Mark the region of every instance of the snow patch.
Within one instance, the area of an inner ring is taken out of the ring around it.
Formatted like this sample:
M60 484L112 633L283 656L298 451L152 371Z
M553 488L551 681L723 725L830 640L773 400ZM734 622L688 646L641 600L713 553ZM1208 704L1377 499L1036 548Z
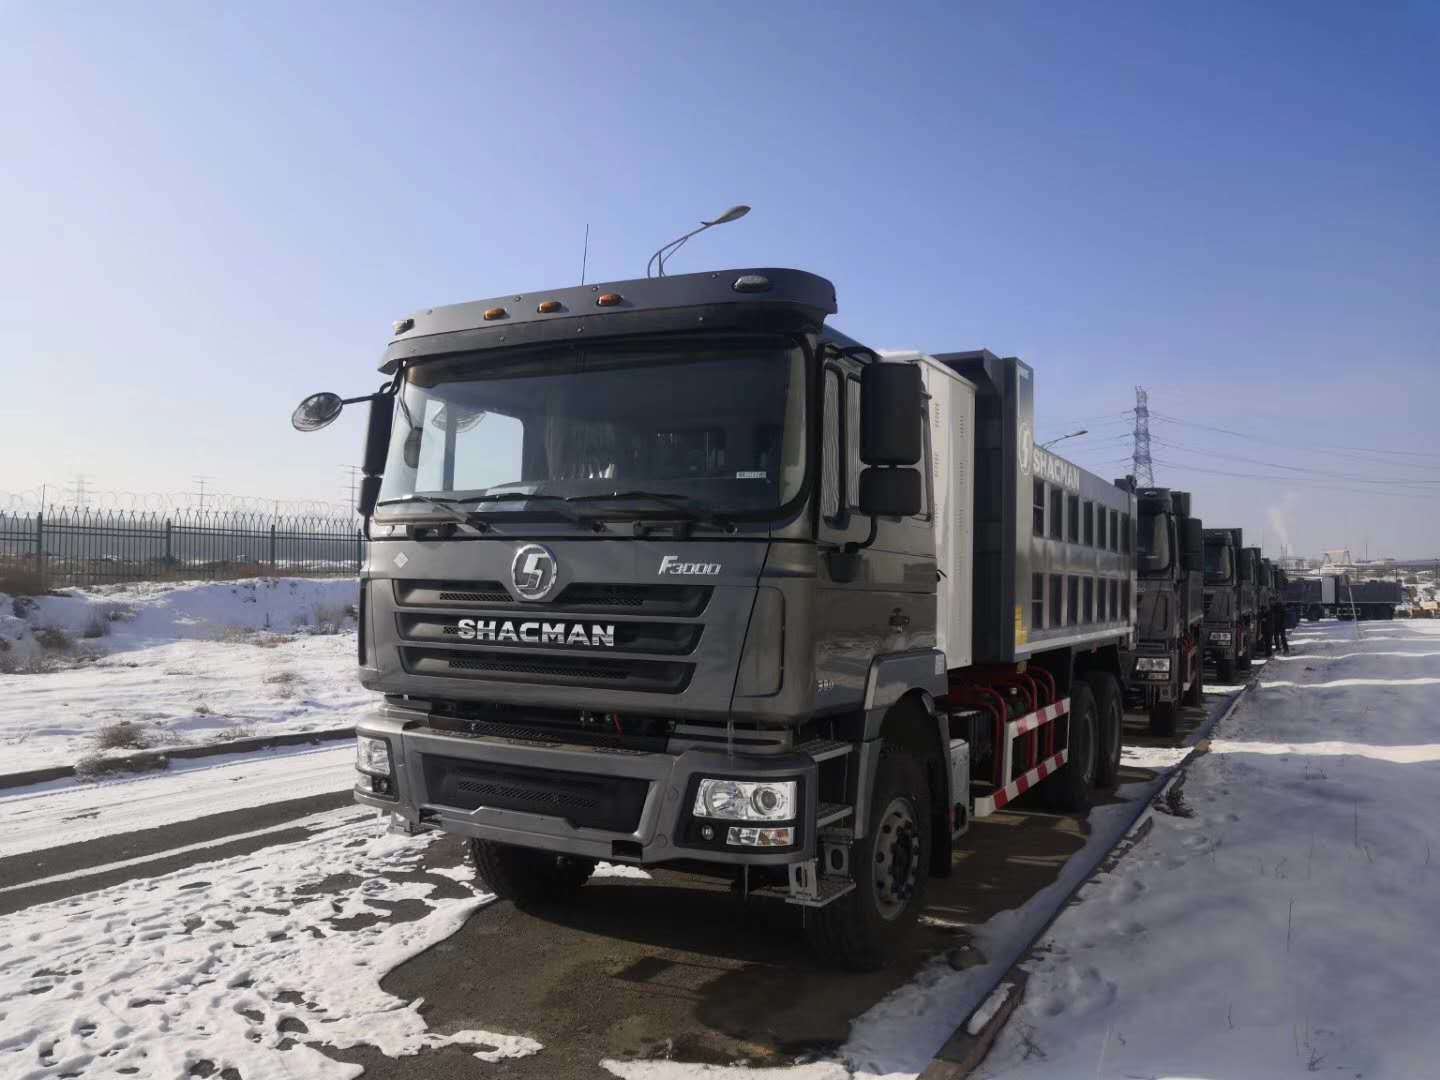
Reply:
M184 1080L201 1061L251 1077L353 1078L359 1067L334 1061L309 1044L374 1047L393 1058L440 1046L464 1044L485 1062L534 1054L541 1044L520 1033L429 1032L416 1001L406 1002L381 990L379 980L400 964L454 933L490 898L471 889L462 899L434 896L443 887L417 873L427 840L377 834L383 826L372 821L327 831L303 841L0 916L0 1016L4 1017L3 1067L31 1075L112 1076L122 1073ZM405 922L385 922L386 904L424 904L423 916Z

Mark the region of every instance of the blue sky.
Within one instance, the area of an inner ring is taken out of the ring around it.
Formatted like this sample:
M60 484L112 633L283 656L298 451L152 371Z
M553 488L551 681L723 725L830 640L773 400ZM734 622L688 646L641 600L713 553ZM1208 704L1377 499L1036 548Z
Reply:
M0 406L1 493L65 484L79 471L99 490L181 492L207 474L211 489L284 499L335 498L360 446L359 416L312 437L288 429L289 408L310 390L368 391L391 321L415 308L577 281L584 227L591 224L590 279L640 277L650 251L702 218L743 200L754 213L687 245L671 272L741 265L803 266L837 282L841 328L871 344L945 350L985 346L1035 365L1041 435L1089 425L1094 434L1066 445L1074 461L1119 476L1135 383L1149 387L1156 420L1157 482L1191 488L1207 524L1241 524L1271 551L1369 545L1371 554L1440 554L1440 198L1440 9L1433 5L883 5L244 5L185 5L9 5L1 77L0 168L0 346L12 391Z

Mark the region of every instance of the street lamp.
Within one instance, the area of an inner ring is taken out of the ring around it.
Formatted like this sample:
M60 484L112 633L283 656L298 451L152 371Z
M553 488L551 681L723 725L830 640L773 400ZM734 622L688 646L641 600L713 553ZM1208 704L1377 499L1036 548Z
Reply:
M689 238L712 227L732 222L746 215L752 209L744 204L733 206L715 219L708 221L702 221L700 227L663 246L653 254L647 264L647 278L652 276L665 277L665 260L674 254ZM652 266L656 272L652 275Z
M1088 434L1088 429L1080 429L1044 443L1041 445L1040 449L1046 450L1058 443L1065 440Z

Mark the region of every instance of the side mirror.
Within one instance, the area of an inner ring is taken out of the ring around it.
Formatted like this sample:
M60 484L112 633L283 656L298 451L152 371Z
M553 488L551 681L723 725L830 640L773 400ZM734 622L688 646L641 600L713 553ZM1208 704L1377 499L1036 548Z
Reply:
M395 407L393 396L382 394L371 399L364 450L362 472L368 476L379 476L383 473L387 458Z
M862 370L861 385L860 458L868 466L911 466L921 459L923 451L921 426L924 409L924 396L921 372L918 365L880 362L871 362Z
M343 399L337 394L326 392L309 395L296 407L291 418L292 425L297 431L306 432L319 430L329 425L340 415L344 404Z
M1187 519L1185 523L1185 535L1183 539L1186 556L1186 566L1192 570L1202 569L1204 556L1203 523L1197 519Z
M874 517L896 517L911 516L920 513L922 506L921 472L913 468L883 468L871 467L863 470L860 476L859 493L859 508L862 513Z

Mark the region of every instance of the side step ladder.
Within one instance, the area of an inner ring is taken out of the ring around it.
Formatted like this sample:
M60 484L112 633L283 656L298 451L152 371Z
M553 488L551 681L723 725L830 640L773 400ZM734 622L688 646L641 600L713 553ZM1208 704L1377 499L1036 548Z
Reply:
M853 829L840 823L853 816L853 807L845 803L820 803L816 809L817 858L789 865L789 884L785 898L788 903L814 908L823 907L853 891L855 883L850 871L850 847L853 840ZM797 752L806 753L818 764L850 755L855 747L850 743L838 740L814 739L794 747Z

